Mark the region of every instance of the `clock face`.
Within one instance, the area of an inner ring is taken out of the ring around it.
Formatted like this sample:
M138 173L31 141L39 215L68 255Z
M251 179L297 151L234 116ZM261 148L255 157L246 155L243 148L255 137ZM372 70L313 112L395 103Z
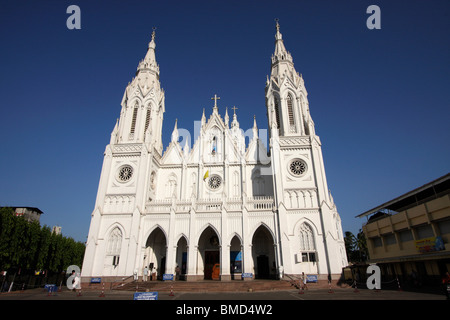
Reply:
M291 173L296 176L300 176L304 174L305 173L307 169L307 165L306 164L303 160L297 159L295 159L290 163L289 168Z

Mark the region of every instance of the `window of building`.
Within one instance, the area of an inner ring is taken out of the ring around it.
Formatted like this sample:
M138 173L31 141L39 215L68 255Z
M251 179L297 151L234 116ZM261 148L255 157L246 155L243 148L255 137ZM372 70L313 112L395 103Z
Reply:
M290 94L288 94L286 101L287 99L288 114L290 131L291 133L295 133L295 126L294 115L292 98Z
M315 250L315 246L314 237L311 227L307 224L303 223L300 229L300 245L301 251L313 251Z
M372 238L371 240L374 247L382 247L382 242L381 237L374 237L376 238Z
M413 236L411 231L409 230L403 230L399 232L398 231L399 240L402 242L412 241L413 240Z
M443 220L445 221L440 221L437 223L440 234L449 234L450 232L450 220Z
M389 234L385 236L384 235L384 240L387 246L388 245L392 245L397 243L396 238L394 234Z
M301 261L304 262L316 262L316 250L315 245L314 234L310 225L303 223L300 228L300 241Z
M274 102L275 100L275 111L277 126L278 129L280 129L280 120L279 105L278 100L275 96Z
M144 132L146 132L149 126L150 122L150 117L151 111L150 106L147 110L146 115L145 127Z
M135 105L133 112L131 125L130 134L133 135L135 131L136 122L137 118L138 106L136 103L136 107Z
M425 225L423 226L417 227L416 230L418 238L421 239L432 237L434 236L434 234L431 225Z
M107 254L113 258L109 261L112 261L112 266L116 266L119 264L120 252L121 250L122 234L121 230L117 227L111 231L111 232L108 239Z

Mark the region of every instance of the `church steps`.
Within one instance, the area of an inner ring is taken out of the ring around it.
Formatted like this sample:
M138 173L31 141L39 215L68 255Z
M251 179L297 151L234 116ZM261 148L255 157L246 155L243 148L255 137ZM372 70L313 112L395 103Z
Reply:
M175 292L247 292L268 291L299 290L298 286L292 284L288 281L268 280L238 281L240 280L224 281L203 280L205 281L151 281L145 282L141 281L135 282L136 281L129 282L119 286L114 286L113 290L130 291L137 291L141 292L150 291L155 291L168 293L172 290ZM307 283L308 289L320 289L329 288L328 281L320 280L316 283ZM91 284L82 288L85 290L102 290L102 284ZM110 283L105 283L105 290L110 290ZM334 280L331 287L335 288L337 285Z

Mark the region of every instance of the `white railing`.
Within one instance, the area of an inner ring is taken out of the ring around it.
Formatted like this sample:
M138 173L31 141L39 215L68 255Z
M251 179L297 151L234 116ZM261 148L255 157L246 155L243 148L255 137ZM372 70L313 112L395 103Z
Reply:
M148 213L149 212L170 212L171 208L173 203L171 199L166 199L168 200L155 200L151 202L148 203L146 207Z
M146 212L150 214L153 213L170 213L172 209L176 213L189 212L193 210L196 212L221 212L223 208L228 211L234 211L241 210L245 207L249 211L265 211L272 210L274 203L273 197L269 196L256 196L254 197L248 197L244 198L237 197L220 199L222 198L212 199L187 199L177 200L173 199L155 200L146 203Z
M258 210L272 210L274 203L273 197L267 196L254 196L256 197L247 198L247 206L248 210L253 210L251 211Z

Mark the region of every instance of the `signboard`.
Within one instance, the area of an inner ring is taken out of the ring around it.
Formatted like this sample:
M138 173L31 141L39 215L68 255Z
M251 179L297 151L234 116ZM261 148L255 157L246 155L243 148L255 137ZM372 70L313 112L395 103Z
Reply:
M46 288L48 292L54 292L56 288L56 284L46 284L44 287L45 290Z
M252 278L253 276L253 274L251 273L242 273L242 278Z
M415 245L418 252L423 253L424 253L443 250L445 249L444 243L442 239L443 238L439 236L437 237L431 237L418 240L415 241Z
M166 280L173 281L174 279L174 275L172 274L163 274L163 281L168 281Z
M134 293L134 299L132 300L158 300L158 292L138 292Z
M316 275L306 275L307 283L317 283L318 279L318 276Z
M91 283L101 283L101 278L99 277L95 277L97 278L91 278L90 284Z

